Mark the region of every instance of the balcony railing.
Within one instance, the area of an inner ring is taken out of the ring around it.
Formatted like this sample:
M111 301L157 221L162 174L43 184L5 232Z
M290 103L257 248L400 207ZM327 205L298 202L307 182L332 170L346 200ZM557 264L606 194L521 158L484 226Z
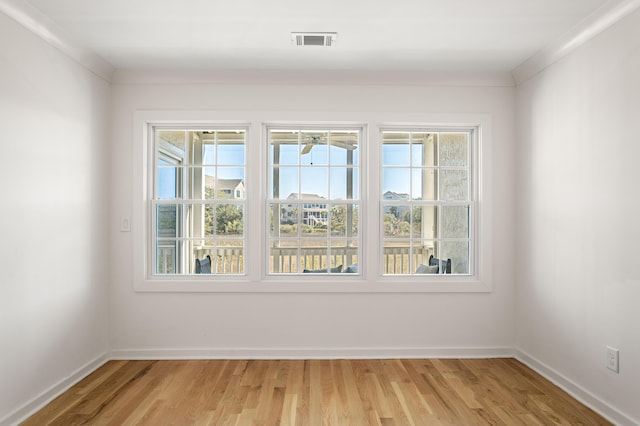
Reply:
M331 254L327 255L327 247L304 247L299 249L295 247L285 248L272 246L269 250L269 272L274 273L299 273L305 270L316 270L341 265L345 268L350 265L358 264L358 247L331 248ZM429 256L434 254L433 247L413 247L413 251L408 246L384 247L382 265L384 274L408 274L414 272L418 265L428 263ZM212 260L211 272L215 273L230 274L244 274L244 249L240 247L223 247L219 248L194 248L194 258L202 259L209 255ZM411 264L414 270L410 271Z

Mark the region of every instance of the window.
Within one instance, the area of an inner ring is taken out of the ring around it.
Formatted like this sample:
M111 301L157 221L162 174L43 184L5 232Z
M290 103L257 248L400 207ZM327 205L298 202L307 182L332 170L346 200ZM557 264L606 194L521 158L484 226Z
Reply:
M159 292L339 292L487 292L492 290L493 230L491 117L487 115L433 115L378 112L363 114L342 114L343 122L330 121L334 113L289 112L257 111L153 111L137 111L135 115L137 147L134 151L135 177L132 225L135 291Z
M269 152L269 175L267 208L269 229L267 262L269 274L317 274L358 273L357 265L360 258L359 215L359 150L362 130L358 128L335 129L304 129L284 127L266 127Z
M246 129L189 129L169 127L153 127L153 133L155 166L153 175L152 220L152 239L153 253L151 265L152 275L184 275L202 273L241 275L245 273L245 251L246 243L244 234L246 202L245 191L245 151Z
M473 273L474 186L472 169L473 139L474 133L473 129L441 131L426 129L382 130L381 175L381 195L382 273L386 275L445 274L469 275Z

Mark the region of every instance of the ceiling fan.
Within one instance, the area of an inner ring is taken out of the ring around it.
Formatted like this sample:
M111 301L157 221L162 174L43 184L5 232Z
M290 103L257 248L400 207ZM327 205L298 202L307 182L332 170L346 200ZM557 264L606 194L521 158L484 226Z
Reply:
M322 134L308 134L304 136L304 140L307 144L302 148L301 153L303 155L309 153L314 146L317 145L326 144L327 140L326 135ZM349 150L353 150L357 147L349 142L337 140L333 137L329 139L329 144L331 145Z

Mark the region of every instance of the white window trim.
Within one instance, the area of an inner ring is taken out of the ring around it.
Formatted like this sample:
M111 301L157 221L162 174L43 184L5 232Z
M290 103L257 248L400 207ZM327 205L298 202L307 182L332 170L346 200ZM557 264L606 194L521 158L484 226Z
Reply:
M164 124L153 123L148 126L148 141L151 152L154 175L148 177L150 186L147 190L150 195L147 199L153 199L150 209L151 223L149 228L155 232L157 224L157 218L153 208L166 203L184 206L206 204L208 202L197 199L193 199L180 196L174 200L166 200L154 199L156 188L157 169L156 165L161 155L172 157L180 161L184 164L192 154L180 156L177 149L165 143L163 149L158 145L160 142L157 137L157 132L172 129L187 132L198 130L214 130L218 131L231 130L245 130L245 142L249 131L248 124L240 125L236 124L232 125L213 124L204 126L198 124L178 125L174 123ZM147 259L149 263L149 271L157 270L157 260L156 249L153 243L157 243L161 240L168 240L150 235L151 240ZM244 273L225 274L215 272L208 275L209 280L213 280L242 277L246 274ZM172 280L173 275L156 274L149 272L153 279L164 280ZM242 206L244 211L246 200L223 200L223 204L232 204ZM242 246L246 254L246 234L243 233ZM207 168L217 166L200 164L203 171ZM184 226L187 217L183 217L180 226ZM211 205L217 205L222 200L216 199ZM183 169L183 176L181 180L186 178L187 173ZM175 151L162 153L162 150ZM242 165L242 167L246 170L246 165Z
M366 207L366 201L362 196L363 190L362 186L364 170L366 166L363 162L367 149L367 126L362 123L346 125L342 122L332 123L325 123L321 125L314 125L285 122L270 123L262 123L263 131L263 147L265 151L265 167L269 167L268 160L269 140L268 133L271 129L288 128L301 131L316 130L346 130L359 132L359 143L358 147L360 160L358 166L359 174L358 181L359 207L360 211L364 211ZM264 217L264 257L263 280L272 282L283 281L299 282L303 280L305 284L310 281L327 282L343 279L347 281L360 279L363 275L361 271L351 274L341 274L311 275L300 273L270 273L267 260L269 251L269 222L268 213ZM364 258L361 253L364 249L362 234L359 230L357 238L360 249L358 258ZM269 177L265 175L265 194L269 194L271 182ZM265 210L267 212L268 196L262 198ZM339 203L339 201L328 199L326 203ZM366 220L359 216L360 225ZM350 265L344 265L345 268Z
M457 132L469 134L469 171L471 184L469 188L469 200L461 202L461 204L469 204L472 211L471 217L473 218L470 224L469 231L471 236L469 249L470 253L469 264L471 273L467 274L452 274L459 278L470 277L474 277L476 265L478 264L477 233L478 224L477 209L477 196L479 188L478 181L478 168L476 164L478 158L478 136L480 132L477 126L473 126L463 127L458 125L445 127L406 125L401 126L393 125L381 125L378 132L380 136L384 132L434 132L438 133ZM411 281L420 280L429 280L436 281L450 276L451 275L440 272L437 274L391 274L383 275L384 278L394 281L404 278ZM384 237L383 221L382 217L384 210L385 200L379 199L379 236L379 258L381 262L384 257L384 245L382 241ZM377 169L383 172L383 167L380 160ZM382 143L380 143L378 149L382 150ZM450 205L456 203L444 203Z
M434 114L370 112L364 113L340 113L320 111L197 111L139 110L134 113L133 152L132 246L134 291L139 292L158 292L295 293L484 293L492 291L492 159L491 141L492 135L491 116L487 114ZM217 277L190 275L165 277L147 276L150 248L148 238L150 213L147 195L153 182L149 182L149 168L154 164L149 157L154 155L148 140L149 125L182 124L186 125L219 126L237 125L247 127L246 181L252 190L246 201L247 258L252 259L241 276L228 275ZM341 275L303 277L299 276L266 275L265 239L268 231L263 220L266 208L267 170L266 143L260 130L264 124L297 123L302 124L360 126L364 128L362 138L368 146L363 149L360 159L361 211L370 211L360 217L360 232L363 237L361 274L341 279ZM474 165L478 167L476 183L477 187L475 205L478 225L475 230L476 260L474 275L466 276L439 274L435 277L383 276L380 260L379 225L380 178L379 173L380 155L378 135L380 130L393 127L477 127L477 158ZM367 242L367 238L375 238L375 244Z

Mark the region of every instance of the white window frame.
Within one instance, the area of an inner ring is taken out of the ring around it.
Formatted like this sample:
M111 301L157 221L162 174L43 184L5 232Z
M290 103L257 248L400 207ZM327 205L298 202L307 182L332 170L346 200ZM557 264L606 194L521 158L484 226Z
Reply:
M492 119L490 114L436 114L389 112L338 113L331 111L231 111L139 110L134 113L133 146L133 173L134 181L131 213L121 209L120 217L132 216L131 227L134 290L138 292L171 292L288 293L484 293L492 291L492 163ZM148 139L149 125L169 123L191 125L200 123L203 127L224 125L237 126L244 125L247 129L246 185L252 192L247 198L245 215L248 255L253 261L248 265L245 277L228 276L218 281L206 276L182 276L159 279L147 275L150 251L148 234L150 215L147 195L149 188L149 166L153 167ZM266 276L266 240L268 231L264 222L267 191L267 150L262 129L265 124L278 125L283 123L313 124L318 126L334 124L363 127L362 151L360 157L361 213L359 228L362 260L357 277L340 277L348 274L335 274L325 281L315 274L313 279L300 280L300 276ZM478 128L475 167L477 167L476 220L477 225L474 231L476 244L476 261L472 276L439 275L436 280L428 279L417 280L406 276L384 276L379 261L382 236L379 232L380 216L379 204L381 193L379 136L381 129L399 128L409 126L429 128L470 127ZM120 233L119 238L126 238L128 234ZM113 206L120 209L126 206Z
M325 204L330 205L352 203L357 205L361 212L363 203L362 190L363 175L362 168L362 159L366 152L365 126L361 124L347 125L340 123L324 123L320 125L309 123L304 124L294 123L263 123L264 142L267 152L267 163L269 163L268 151L270 150L270 142L269 131L274 130L289 129L302 132L323 131L349 131L358 132L358 152L359 158L358 165L354 168L358 169L357 189L358 199L341 201L333 199L327 199ZM345 273L344 270L351 265L343 265L343 273L311 274L301 272L291 273L270 272L270 231L269 214L265 214L265 232L264 236L265 252L265 266L264 275L266 279L271 280L283 279L281 280L328 281L339 279L351 280L358 279L363 275L360 271L356 273ZM351 239L357 241L358 260L362 259L362 233L359 229L356 237ZM269 212L268 205L276 203L280 200L282 204L287 204L286 198L274 199L266 198L265 211ZM270 176L266 176L266 194L270 193L273 183ZM300 200L289 204L308 204L313 205L314 200ZM298 169L304 169L304 165L298 164ZM331 240L331 236L327 235L328 245ZM270 164L266 164L268 170Z
M205 252L214 251L209 278L214 279L230 276L244 276L246 272L219 272L216 253L222 248L218 245L218 240L234 240L241 243L243 266L246 261L246 233L239 237L227 237L220 235L205 236L203 228L193 234L189 230L195 231L204 221L204 206L211 206L216 210L217 206L226 204L240 206L243 212L246 210L246 201L243 196L240 200L223 198L205 199L202 193L200 198L191 198L190 192L185 185L199 172L203 183L206 169L215 169L218 177L217 171L229 167L243 169L243 177L246 171L246 163L227 166L218 163L218 153L214 164L203 164L203 158L191 150L191 143L186 136L198 131L215 131L216 139L219 132L232 131L244 132L243 148L246 152L247 127L243 126L234 126L222 125L208 126L176 124L160 125L149 125L151 147L154 156L152 173L148 179L153 182L153 187L149 192L151 204L151 216L150 237L152 241L152 252L157 254L150 256L149 275L159 279L168 279L167 276L182 276L195 275L192 271L194 266L191 250L198 248ZM176 168L176 198L163 199L158 196L159 173L161 168L158 161L163 157L173 160ZM162 205L177 206L176 236L172 238L157 237L157 210ZM159 272L157 251L160 241L171 241L178 247L174 255L175 262L184 272L177 274L164 274ZM159 140L158 133L168 131L184 133L185 152L181 152L170 144ZM216 243L212 246L193 246L194 242L206 240ZM235 269L231 260L228 265L231 270L240 268L238 258ZM197 215L203 222L199 224L193 222ZM219 145L217 141L215 145L217 150ZM230 247L223 247L223 252ZM197 214L199 208L203 209Z
M469 238L469 273L445 274L441 266L438 274L419 274L415 272L418 265L410 265L411 271L407 274L385 274L381 271L385 277L402 277L407 279L435 281L446 279L453 275L459 277L473 276L477 260L476 240L477 236L476 231L478 225L476 211L476 201L478 190L478 181L476 161L477 155L477 136L479 132L477 127L462 127L456 126L440 127L406 126L380 127L380 140L381 160L378 165L382 177L386 168L391 169L395 168L412 170L425 167L424 165L416 166L410 163L406 166L382 166L383 133L387 132L410 133L462 133L469 135L468 144L468 157L469 185L468 189L469 199L465 201L442 201L439 196L436 200L420 202L409 200L393 202L382 199L383 193L380 194L380 225L380 236L379 240L380 248L380 263L384 261L385 240L384 227L384 206L389 205L419 205L444 206L468 205L470 209ZM412 242L421 238L412 237L400 238L411 241L408 245L412 246ZM440 234L433 237L434 242L443 240ZM431 168L442 170L442 166L438 164Z

